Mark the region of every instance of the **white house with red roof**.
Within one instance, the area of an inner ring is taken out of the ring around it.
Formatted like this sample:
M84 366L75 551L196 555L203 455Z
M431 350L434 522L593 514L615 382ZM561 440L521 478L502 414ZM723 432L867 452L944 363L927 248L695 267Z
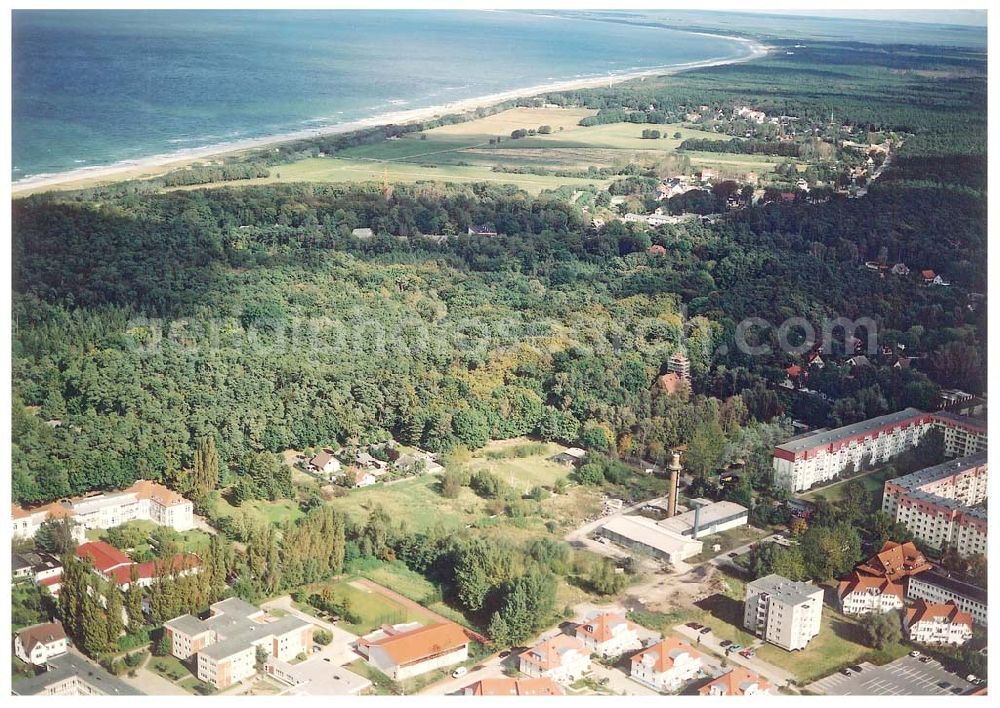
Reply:
M591 671L591 653L579 639L561 633L536 645L519 656L519 670L528 676L538 678L548 678L559 683L572 683Z
M80 558L92 560L95 572L105 579L118 585L120 589L127 591L134 579L142 587L150 587L157 578L166 576L179 577L199 573L201 568L201 560L197 555L186 553L178 554L172 557L139 563L134 563L128 556L118 549L103 541L95 541L82 544L76 548L76 555Z
M698 676L702 667L702 656L685 641L670 637L646 648L631 657L630 678L659 691L672 691Z
M771 685L764 679L755 673L744 667L738 666L701 687L698 691L700 696L754 696L771 695Z
M892 581L886 578L863 575L856 571L838 584L838 595L841 605L841 609L844 614L866 614L872 612L882 613L894 610L902 610L904 606L904 600L905 594L903 584Z
M642 645L639 635L639 629L637 625L627 620L623 612L594 612L589 615L586 620L577 627L575 636L591 653L603 656L618 656L625 653L638 650Z
M24 628L15 635L14 648L15 655L24 662L36 666L43 666L53 657L67 653L67 636L61 623L57 622L39 624Z
M921 599L906 612L905 624L910 641L928 644L943 644L962 645L972 638L973 621L971 614L961 611L954 602L939 604L929 604Z

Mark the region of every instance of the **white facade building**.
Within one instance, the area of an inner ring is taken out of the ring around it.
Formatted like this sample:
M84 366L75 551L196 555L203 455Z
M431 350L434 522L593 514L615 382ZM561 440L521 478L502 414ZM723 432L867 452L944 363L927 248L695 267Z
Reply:
M952 602L962 611L971 615L974 623L984 626L988 625L988 599L987 590L936 570L931 570L910 577L907 584L906 595L908 599L925 601L929 604L944 604Z
M36 666L44 666L51 658L67 653L67 637L61 623L53 622L30 626L19 631L15 636L14 647L15 655L24 662Z
M792 581L773 573L747 584L744 612L744 627L767 641L790 651L804 648L812 638L819 633L821 624L823 593L822 589L809 583Z
M560 634L537 645L521 654L519 658L520 671L530 677L539 678L548 678L558 683L573 683L591 671L591 655L582 642L576 638Z
M638 626L627 620L623 613L603 612L592 614L582 623L577 627L575 637L592 653L607 657L616 656L639 649L642 645L639 635L639 630Z
M702 657L685 641L670 637L648 647L631 657L631 666L630 677L634 680L658 691L674 691L695 678L700 674L702 666Z
M983 452L953 460L888 481L884 485L882 510L897 522L903 525L923 544L942 550L951 546L961 555L985 554L987 550L987 513L984 505L988 492L987 454Z
M792 492L806 490L819 483L835 479L846 470L859 471L863 462L874 464L886 462L901 453L916 446L932 426L933 417L912 407L895 413L878 417L832 430L826 430L799 436L775 447L773 455L774 482L778 486Z
M838 584L838 595L841 605L841 609L844 614L867 614L871 612L882 613L895 610L902 610L904 606L904 590L902 584L894 582L882 577L872 577L855 572L850 576Z
M928 644L941 645L947 644L963 646L972 636L973 621L971 615L960 610L954 603L938 604L929 604L923 601L918 601L915 606L909 609L906 614L906 626L908 635L911 641Z

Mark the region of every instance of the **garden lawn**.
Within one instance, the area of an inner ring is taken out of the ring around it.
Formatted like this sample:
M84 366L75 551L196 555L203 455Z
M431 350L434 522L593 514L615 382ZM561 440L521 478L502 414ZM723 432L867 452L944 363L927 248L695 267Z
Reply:
M893 471L888 467L883 467L861 475L855 476L803 494L800 498L809 501L814 501L822 496L827 502L833 503L841 500L845 494L848 483L856 480L862 482L871 494L880 496L884 488L884 484L890 477Z
M782 667L793 673L800 682L808 683L838 670L847 664L858 663L873 651L862 643L860 628L856 622L828 607L824 607L820 633L810 641L805 649L792 653L771 644L764 644L757 652L757 657L763 661ZM904 655L908 649L900 644L880 652L883 660L891 660Z

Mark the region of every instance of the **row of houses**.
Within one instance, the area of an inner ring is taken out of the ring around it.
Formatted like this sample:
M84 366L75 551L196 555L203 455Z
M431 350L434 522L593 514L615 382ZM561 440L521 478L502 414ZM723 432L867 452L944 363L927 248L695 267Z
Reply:
M878 553L857 566L855 570L838 584L838 595L843 613L853 615L873 613L900 612L904 631L911 641L929 644L963 644L973 637L973 626L977 621L985 625L987 610L985 591L950 577L933 566L912 542L902 543L888 541ZM907 599L913 604L907 608Z

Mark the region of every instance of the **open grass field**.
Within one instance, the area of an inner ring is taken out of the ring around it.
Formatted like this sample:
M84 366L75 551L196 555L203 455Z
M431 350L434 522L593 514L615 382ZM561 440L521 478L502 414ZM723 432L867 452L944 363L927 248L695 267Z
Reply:
M359 635L368 633L382 624L394 624L415 621L424 621L425 617L413 612L407 608L377 593L356 587L348 581L342 581L331 584L338 599L348 602L351 612L357 615L357 621L351 624L343 620L338 625L347 631Z
M862 643L861 631L856 622L828 607L824 607L820 634L811 640L805 649L795 652L789 652L770 644L763 645L757 652L758 659L784 668L793 673L800 682L810 682L837 670L845 664L858 662L873 651ZM896 645L880 652L887 661L904 655L909 649L903 645Z
M862 482L871 494L880 497L883 490L885 481L889 479L892 471L888 468L881 468L860 476L853 477L801 495L801 500L814 501L821 497L831 503L839 501L843 498L848 483L855 480Z
M289 499L272 501L262 500L250 500L237 507L233 506L223 497L219 494L216 498L216 512L223 516L230 516L238 512L250 514L259 518L269 524L279 524L283 522L300 518L303 514L297 502Z
M673 152L687 138L719 138L717 134L672 124L652 125L618 123L584 127L578 125L579 120L596 112L588 109L518 108L459 124L444 126L373 144L347 148L332 156L312 158L272 168L270 177L238 182L242 185L281 182L379 182L384 177L394 184L424 181L511 183L530 193L564 186L605 188L610 180L493 171L493 166L568 171L623 165L632 162L653 163ZM773 170L777 162L774 157L697 152L688 152L694 170L709 166L725 176L736 176L752 171L762 174ZM517 129L536 129L543 125L551 126L552 133L511 140L510 133ZM660 139L641 139L645 128L661 131ZM189 190L219 185L197 185ZM489 140L499 138L499 142L491 145Z
M494 441L475 454L469 466L474 471L484 469L491 472L520 491L525 493L535 486L553 486L557 480L565 477L572 471L570 467L554 462L549 459L563 450L564 446L553 443L533 443L524 437L505 441ZM521 456L525 450L531 450L533 454Z

